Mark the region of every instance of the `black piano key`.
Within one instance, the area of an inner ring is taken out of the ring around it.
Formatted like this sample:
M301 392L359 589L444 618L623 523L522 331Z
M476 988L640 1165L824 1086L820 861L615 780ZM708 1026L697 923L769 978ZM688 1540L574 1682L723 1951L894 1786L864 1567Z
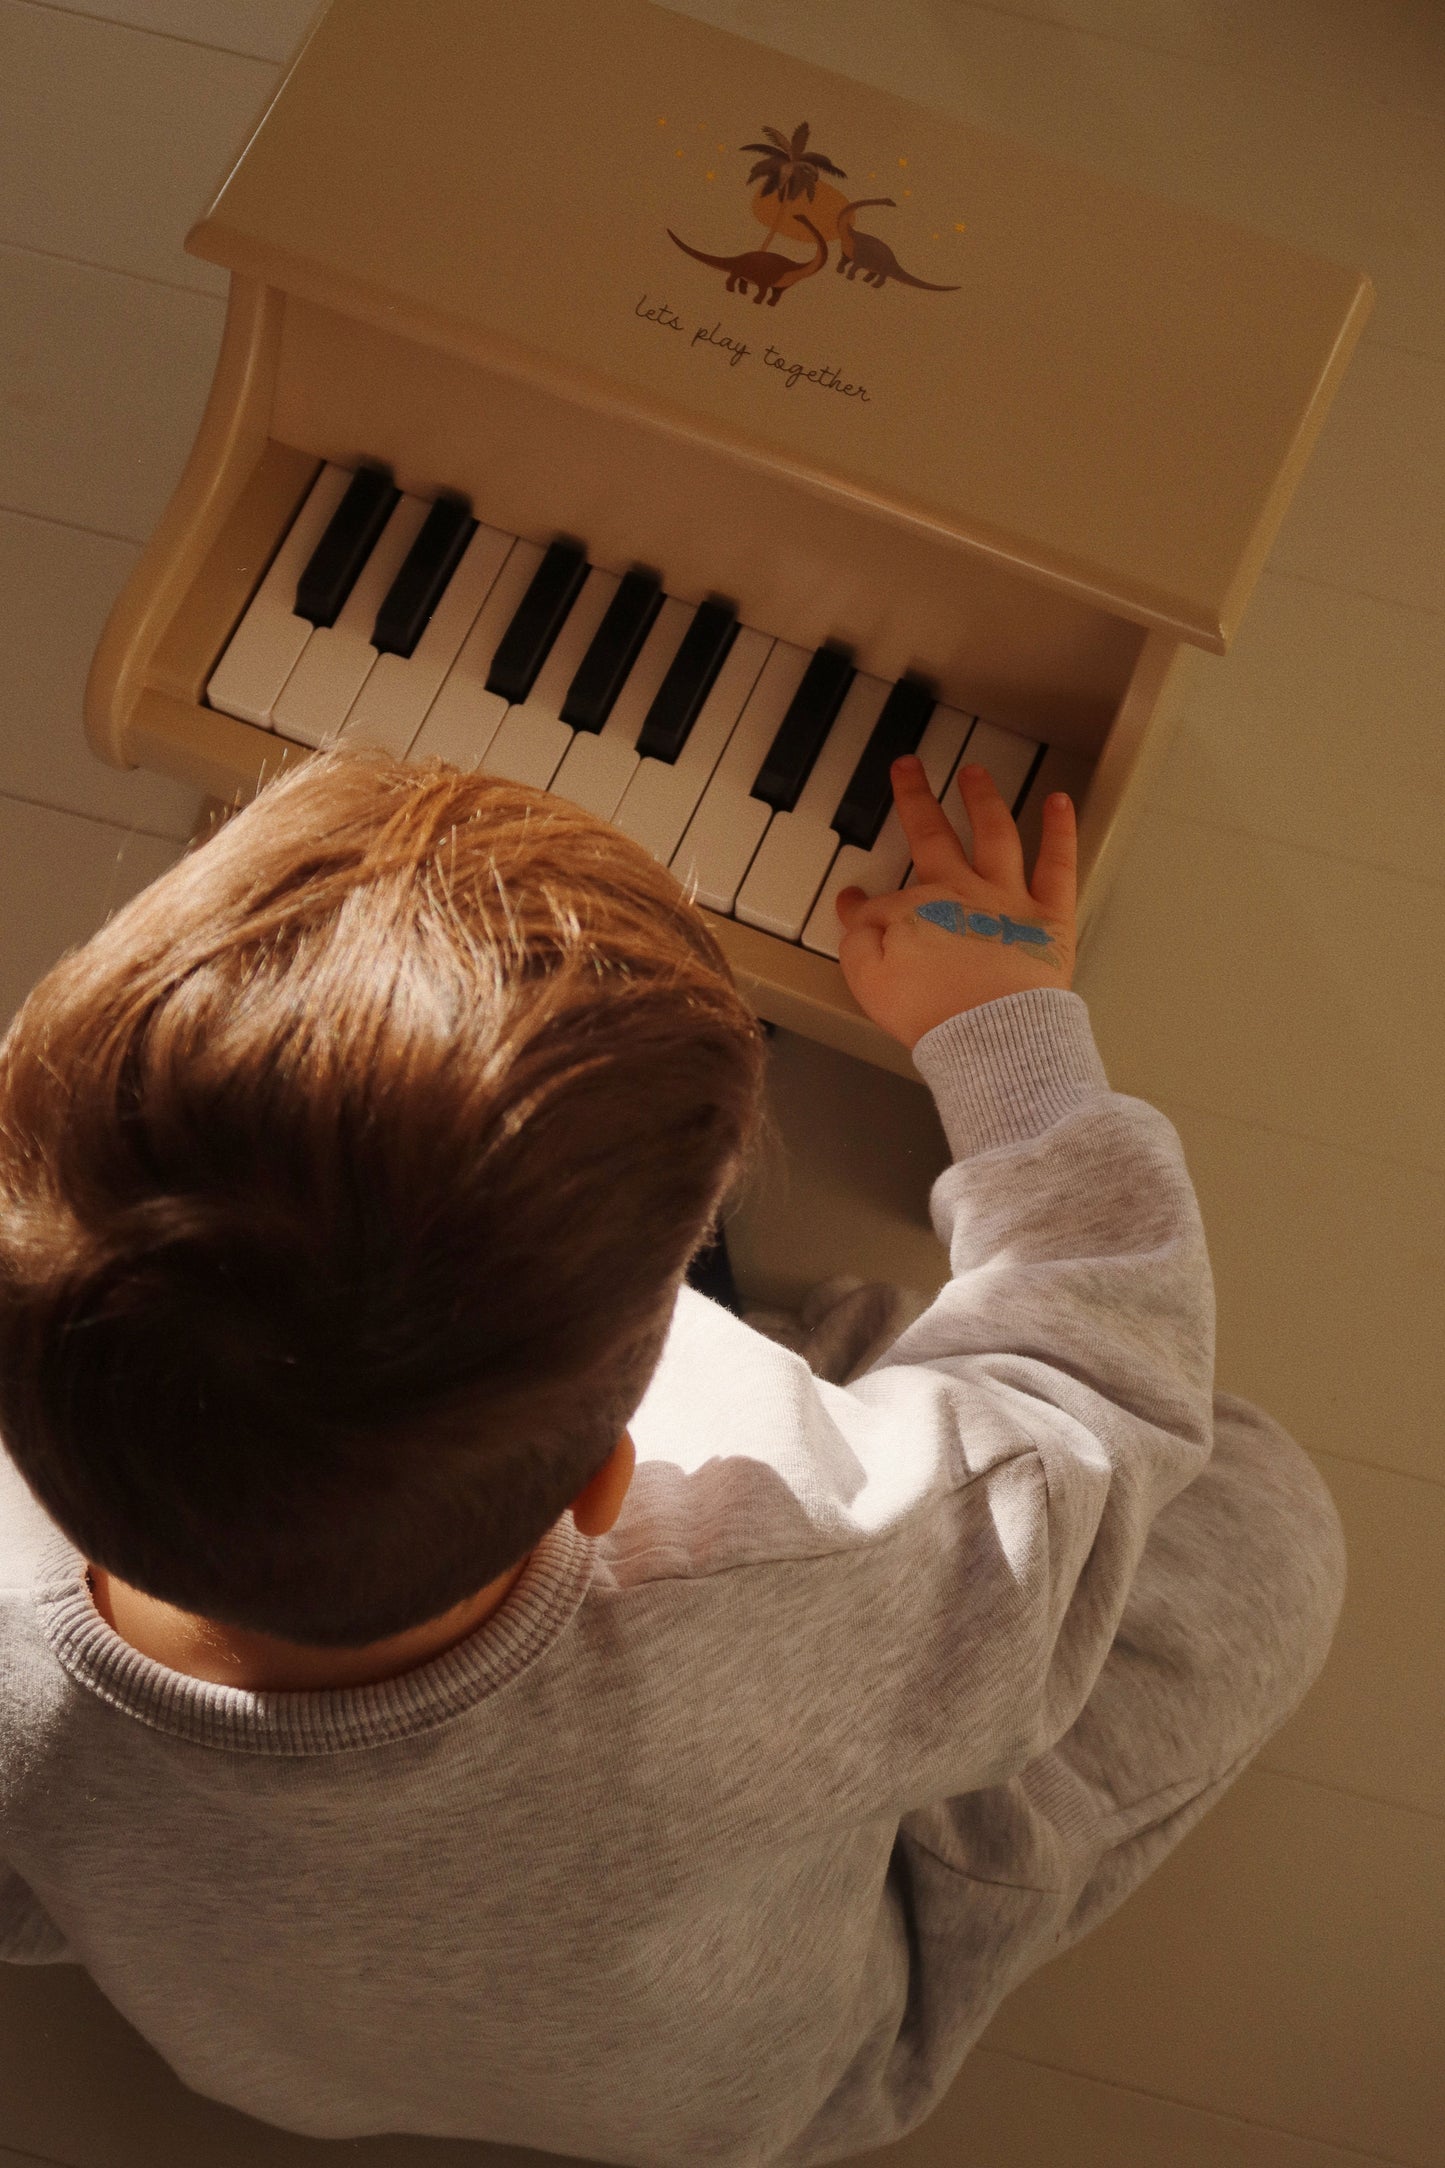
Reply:
M321 628L331 628L345 603L375 543L401 495L384 468L359 467L299 579L294 613Z
M791 812L856 673L849 652L829 642L815 653L793 698L751 788L751 794L779 812Z
M718 598L701 603L645 718L635 748L641 756L675 763L732 647L739 627L734 606Z
M894 801L890 773L893 760L916 751L936 703L934 693L920 681L905 677L893 686L830 824L844 842L871 850Z
M550 545L519 606L497 647L485 688L514 704L526 699L590 570L582 547L560 539Z
M378 612L371 643L378 651L410 658L478 524L465 501L443 498L435 501Z
M659 613L663 598L660 580L647 570L632 570L624 576L600 626L574 676L560 711L562 721L590 733L600 732L640 648Z

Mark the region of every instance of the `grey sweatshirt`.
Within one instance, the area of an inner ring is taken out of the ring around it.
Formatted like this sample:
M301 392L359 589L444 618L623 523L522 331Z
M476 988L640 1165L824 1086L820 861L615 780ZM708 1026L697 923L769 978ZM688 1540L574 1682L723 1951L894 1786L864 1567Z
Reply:
M189 1679L127 1648L93 1608L81 1559L0 1452L0 1956L17 1963L77 1962L188 2086L288 2130L327 2138L400 2131L502 2142L643 2168L798 2168L893 2140L928 2115L1003 1993L1009 1951L994 1947L986 1889L948 1874L939 1820L952 1796L1004 1784L1070 1730L1105 1663L1152 1521L1210 1458L1215 1306L1203 1226L1177 1132L1151 1105L1110 1090L1081 997L1037 989L950 1019L915 1048L954 1156L930 1197L952 1274L928 1309L862 1377L842 1388L689 1287L681 1290L662 1360L630 1425L638 1465L617 1525L592 1541L564 1514L499 1610L455 1648L401 1678L343 1691L253 1693ZM949 1909L929 1918L931 1880L898 1868L914 1839L949 1887ZM1051 1807L1065 1841L1087 1809L1062 1787ZM988 1880L1025 1882L1027 1863L998 1858Z

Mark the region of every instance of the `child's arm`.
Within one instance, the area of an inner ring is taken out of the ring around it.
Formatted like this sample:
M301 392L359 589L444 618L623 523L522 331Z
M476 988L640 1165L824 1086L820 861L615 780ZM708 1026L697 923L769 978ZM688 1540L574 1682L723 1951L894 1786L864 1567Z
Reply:
M1032 892L1024 885L1021 843L1007 808L985 775L962 779L976 843L973 867L924 782L900 774L894 788L921 885L884 898L843 892L840 961L862 1007L914 1051L915 1064L933 1092L954 1158L931 1192L932 1225L950 1253L952 1275L927 1311L850 1390L912 1436L939 1439L964 1521L983 1548L970 1571L977 1594L995 1575L984 1559L1002 1547L987 1668L1000 1657L1011 1680L998 1713L1015 1760L1045 1751L1075 1720L1109 1651L1152 1521L1206 1464L1213 1442L1214 1290L1201 1216L1176 1130L1157 1108L1111 1091L1082 1000L1072 993L1075 840L1072 808L1050 804ZM928 903L955 905L965 936L947 930L948 910L917 917ZM1041 929L1037 944L1005 939L1010 925Z
M0 1862L0 1962L19 1964L43 1964L78 1963L64 1937L21 1877Z

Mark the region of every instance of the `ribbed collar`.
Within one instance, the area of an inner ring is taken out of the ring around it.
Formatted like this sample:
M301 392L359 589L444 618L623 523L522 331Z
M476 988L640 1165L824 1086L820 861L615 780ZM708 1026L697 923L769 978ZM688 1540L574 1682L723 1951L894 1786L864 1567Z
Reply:
M434 1728L508 1685L563 1633L587 1593L596 1545L578 1532L568 1510L545 1536L503 1604L467 1638L426 1663L393 1679L350 1688L260 1692L228 1687L183 1675L132 1649L99 1614L87 1584L85 1558L58 1529L49 1535L38 1555L32 1591L41 1627L57 1660L73 1681L113 1708L159 1731L200 1746L266 1755L306 1756L382 1746Z

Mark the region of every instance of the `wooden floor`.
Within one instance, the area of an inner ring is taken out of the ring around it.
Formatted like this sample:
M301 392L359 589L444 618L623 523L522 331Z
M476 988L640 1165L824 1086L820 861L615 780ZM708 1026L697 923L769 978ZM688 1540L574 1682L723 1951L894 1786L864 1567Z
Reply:
M1336 1497L1350 1544L1350 1590L1330 1664L1295 1718L1134 1900L1005 2004L935 2117L883 2159L923 2168L1336 2168L1352 2163L1445 2164L1445 903L1445 6L1423 0L1042 0L1018 7L937 0L691 0L689 12L1370 273L1379 302L1228 659L1201 657L1181 693L1177 735L1080 979L1113 1087L1157 1104L1181 1132L1208 1231L1218 1294L1218 1385L1263 1404L1309 1449ZM169 781L106 769L85 750L78 715L88 659L112 598L165 505L195 433L220 334L224 277L179 249L310 17L310 0L113 0L103 9L0 0L0 1020L57 956L172 860L192 826L195 800ZM395 2137L330 2148L278 2133L188 2094L74 1968L0 1968L0 2165L38 2160L80 2168L299 2168L343 2157L390 2168L539 2158ZM789 1145L785 1179L748 1197L731 1227L740 1280L754 1301L782 1301L840 1270L935 1286L945 1268L925 1215L943 1144L927 1093L779 1034L773 1049L775 1105Z

